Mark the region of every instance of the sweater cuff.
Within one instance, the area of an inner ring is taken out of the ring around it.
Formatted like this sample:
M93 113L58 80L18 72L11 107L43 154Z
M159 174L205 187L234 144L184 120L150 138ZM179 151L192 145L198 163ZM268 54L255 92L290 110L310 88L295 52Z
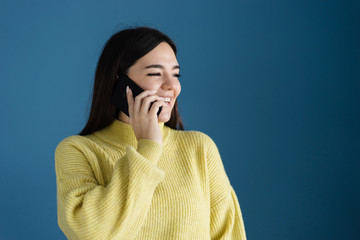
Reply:
M148 139L141 139L138 141L137 152L150 161L156 165L162 153L162 146L158 143L152 140Z

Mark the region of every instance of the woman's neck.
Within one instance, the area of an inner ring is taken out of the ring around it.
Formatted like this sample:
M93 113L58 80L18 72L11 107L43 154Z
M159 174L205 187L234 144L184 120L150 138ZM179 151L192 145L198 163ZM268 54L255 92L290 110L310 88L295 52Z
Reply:
M122 112L120 111L117 119L123 122L128 123L130 124L130 120L128 116Z

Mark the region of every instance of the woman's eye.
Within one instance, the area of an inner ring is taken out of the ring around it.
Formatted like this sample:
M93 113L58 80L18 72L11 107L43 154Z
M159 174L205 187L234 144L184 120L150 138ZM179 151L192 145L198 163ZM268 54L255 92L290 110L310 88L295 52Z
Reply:
M148 73L150 74L146 74L149 76L160 76L160 73Z
M146 75L151 76L161 76L161 73L149 73ZM179 74L174 74L173 76L178 78L182 76Z

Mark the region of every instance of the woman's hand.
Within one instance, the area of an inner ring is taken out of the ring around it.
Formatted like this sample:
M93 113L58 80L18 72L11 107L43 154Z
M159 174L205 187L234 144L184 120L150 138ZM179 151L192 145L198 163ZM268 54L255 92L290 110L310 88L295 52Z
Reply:
M127 98L129 110L129 114L130 124L131 124L137 140L144 139L149 139L154 141L162 145L162 134L158 124L158 118L157 113L161 105L162 106L166 106L163 98L155 95L156 91L154 90L146 90L141 93L134 98L131 90L127 85ZM152 105L150 110L149 110L151 102L155 102Z

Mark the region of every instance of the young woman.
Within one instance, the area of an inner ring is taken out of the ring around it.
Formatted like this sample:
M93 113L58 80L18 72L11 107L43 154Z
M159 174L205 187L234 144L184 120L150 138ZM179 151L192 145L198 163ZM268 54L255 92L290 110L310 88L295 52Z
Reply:
M61 141L55 151L58 215L58 225L69 239L145 239L192 239L246 239L242 215L237 197L228 179L216 145L208 135L197 131L184 131L176 100L181 91L179 79L179 65L176 58L176 46L170 38L157 30L145 27L137 27L123 30L113 35L105 45L97 65L90 116L86 125L79 135L70 136ZM112 97L114 86L123 73L145 90L134 98L132 89L127 88L128 116L112 104Z

